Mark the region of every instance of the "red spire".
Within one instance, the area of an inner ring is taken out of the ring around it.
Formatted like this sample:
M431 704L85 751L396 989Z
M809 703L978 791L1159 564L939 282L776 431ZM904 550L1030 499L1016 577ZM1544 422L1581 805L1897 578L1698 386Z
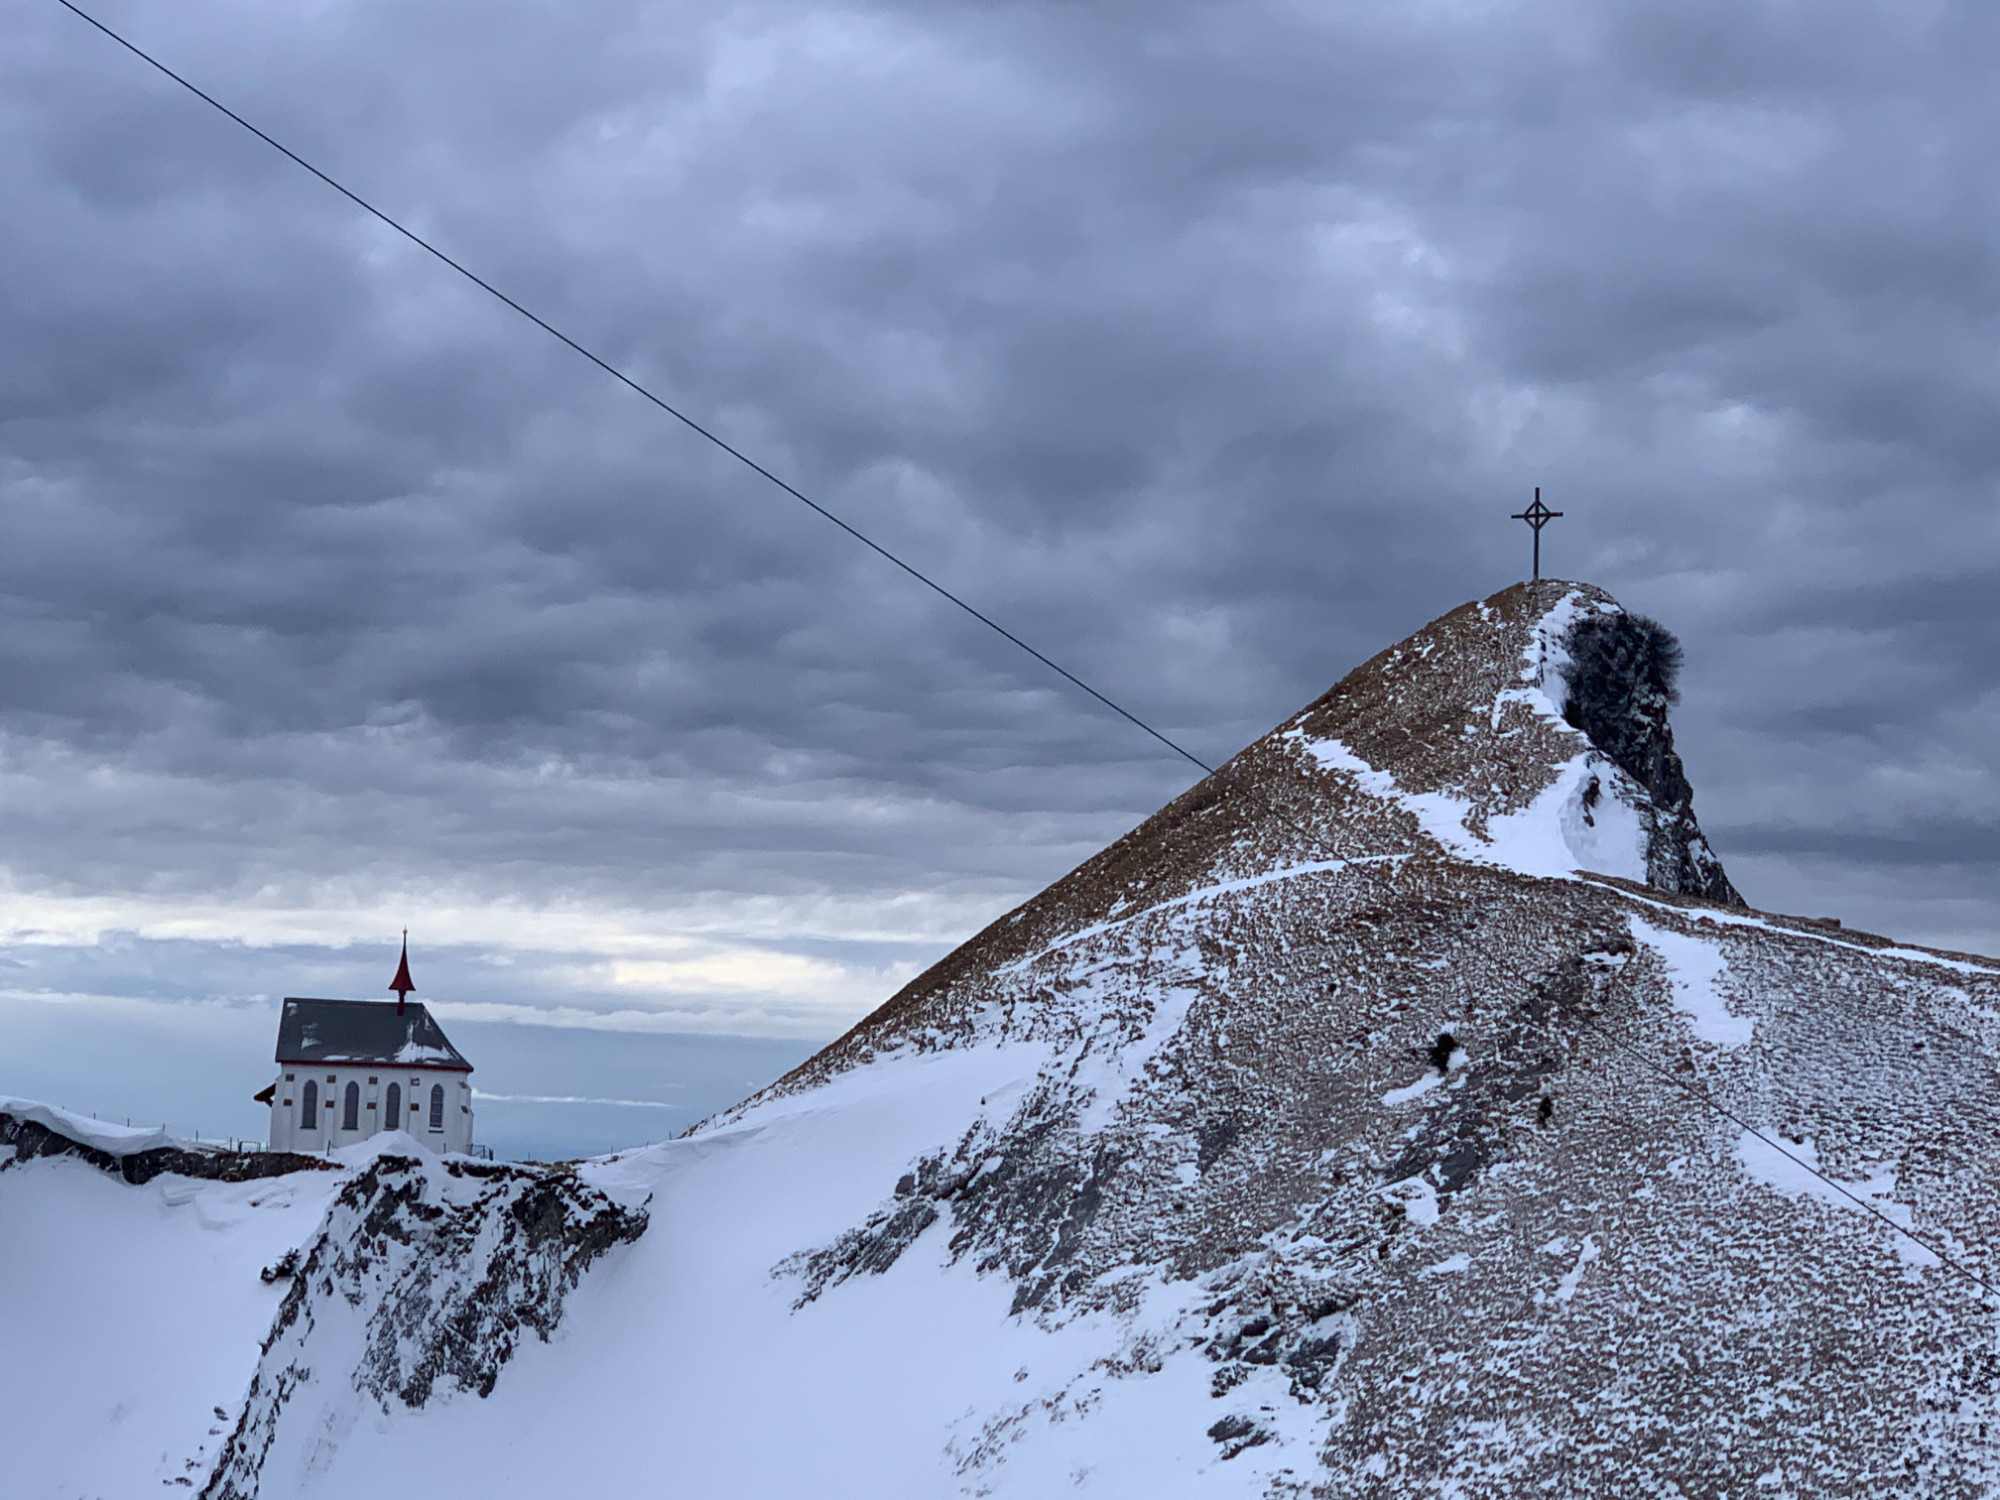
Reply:
M415 987L410 977L407 954L407 929L404 929L402 951L397 972L389 988L398 995L398 1013L402 1015L408 993L414 991Z

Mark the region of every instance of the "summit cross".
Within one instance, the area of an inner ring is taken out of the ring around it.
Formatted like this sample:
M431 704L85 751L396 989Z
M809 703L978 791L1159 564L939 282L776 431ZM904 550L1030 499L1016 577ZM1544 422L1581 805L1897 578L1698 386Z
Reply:
M1532 505L1522 512L1513 514L1510 518L1525 521L1533 531L1533 581L1538 584L1540 577L1540 535L1542 528L1552 520L1563 517L1563 512L1547 508L1542 501L1540 487L1536 486Z

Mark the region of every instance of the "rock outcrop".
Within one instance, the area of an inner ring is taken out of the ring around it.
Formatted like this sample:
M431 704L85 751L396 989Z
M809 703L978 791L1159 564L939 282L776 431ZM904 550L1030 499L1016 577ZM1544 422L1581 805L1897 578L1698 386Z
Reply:
M524 1334L546 1341L561 1319L563 1303L592 1262L616 1245L635 1241L647 1226L646 1212L621 1206L562 1170L386 1154L377 1156L343 1188L313 1244L292 1264L271 1269L291 1282L234 1430L202 1495L205 1500L252 1500L290 1494L315 1465L318 1447L356 1422L362 1407L419 1409L447 1393L487 1397Z
M1676 680L1681 660L1680 644L1657 622L1612 608L1600 608L1578 617L1560 640L1564 655L1562 713L1566 722L1584 732L1591 744L1646 793L1647 883L1668 892L1689 894L1732 905L1744 905L1698 827L1693 811L1693 793L1675 749L1667 710L1678 698Z
M1011 1281L1013 1311L1050 1329L1120 1326L1121 1339L1037 1398L991 1414L956 1446L966 1493L1003 1489L1009 1452L1189 1357L1209 1368L1214 1452L1245 1495L1996 1494L2000 1441L1993 1324L1978 1286L1940 1263L1941 1253L1989 1266L2000 1199L1984 1144L2000 1129L2000 965L1746 910L1700 832L1666 717L1673 690L1671 640L1594 589L1548 584L1465 606L1376 658L1138 829L923 974L852 1032L729 1120L922 1056L998 1046L1042 1057L1031 1083L913 1160L853 1227L774 1266L803 1316L919 1252Z
M299 1197L286 1178L316 1178L307 1191L333 1189L330 1204L307 1243L284 1252L249 1280L285 1290L234 1418L218 1405L208 1438L168 1484L193 1487L207 1500L251 1500L295 1494L325 1462L332 1445L368 1412L417 1411L452 1397L488 1398L525 1337L546 1343L562 1319L566 1299L592 1264L614 1247L637 1240L649 1223L645 1207L612 1200L568 1168L489 1163L425 1153L405 1137L377 1137L373 1155L303 1156L171 1141L163 1132L102 1126L41 1105L0 1099L0 1174L70 1162L150 1192L156 1209L192 1208L198 1222L225 1232L262 1208L281 1214ZM249 1198L217 1200L215 1185L244 1184Z
M137 1187L165 1174L210 1181L241 1182L275 1177L298 1171L334 1170L334 1164L325 1158L280 1152L250 1152L190 1144L150 1146L139 1150L112 1151L22 1113L0 1108L0 1147L12 1147L11 1153L0 1157L0 1169L44 1157L73 1157Z

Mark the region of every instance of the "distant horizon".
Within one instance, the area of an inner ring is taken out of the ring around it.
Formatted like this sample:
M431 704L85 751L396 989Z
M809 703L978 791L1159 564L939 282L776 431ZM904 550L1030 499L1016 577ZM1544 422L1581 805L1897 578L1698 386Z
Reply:
M463 1020L448 1029L474 1066L475 1140L505 1160L552 1160L601 1155L673 1137L764 1087L823 1046L825 1042L669 1032L632 1033ZM9 1051L0 1072L0 1095L29 1099L91 1118L163 1128L185 1138L268 1140L269 1110L249 1097L273 1077L277 1006L241 1008L269 1015L269 1032L260 1039L241 1013L224 1032L187 1033L158 1019L140 1031L115 1029L66 1007L46 1006L43 1027L9 1026ZM494 1079L520 1081L521 1093L495 1083ZM621 1086L630 1093L605 1097L602 1089ZM556 1092L587 1087L600 1092Z

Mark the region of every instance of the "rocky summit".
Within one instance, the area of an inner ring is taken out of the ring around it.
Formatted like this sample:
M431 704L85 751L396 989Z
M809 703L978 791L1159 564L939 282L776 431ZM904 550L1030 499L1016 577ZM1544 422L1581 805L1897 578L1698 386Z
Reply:
M397 1231L375 1226L387 1281L332 1243L367 1226L392 1164L344 1166L312 1238L299 1211L202 1273L252 1278L288 1234L313 1247L259 1352L190 1354L167 1337L139 1355L155 1380L180 1379L213 1434L157 1430L103 1493L136 1493L185 1452L213 1455L207 1493L246 1497L416 1493L771 1496L1985 1496L2000 1494L2000 1316L1991 1143L2000 1135L2000 964L1748 908L1701 831L1669 722L1679 652L1669 633L1585 585L1540 583L1459 608L1376 657L1118 842L963 945L794 1074L678 1141L576 1167L552 1216L582 1248L543 1278L532 1338L484 1338L473 1379L384 1380L383 1327L442 1348L431 1322L327 1311L408 1281ZM53 1156L0 1173L0 1255L11 1216L64 1212L64 1174L92 1174L92 1215L158 1192ZM272 1380L305 1369L363 1393L340 1420L252 1450L244 1437L271 1430ZM208 1184L210 1221L253 1223L269 1182ZM450 1240L471 1284L504 1235ZM57 1361L132 1361L112 1328ZM143 1234L202 1233L149 1197ZM36 1394L7 1385L0 1409L32 1413ZM33 1472L92 1494L52 1460Z

